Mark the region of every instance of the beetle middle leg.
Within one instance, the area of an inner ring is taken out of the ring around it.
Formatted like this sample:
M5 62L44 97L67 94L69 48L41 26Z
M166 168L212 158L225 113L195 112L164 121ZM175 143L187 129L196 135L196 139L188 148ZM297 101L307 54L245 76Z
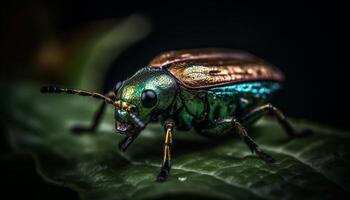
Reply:
M166 180L170 172L171 166L171 153L172 141L172 137L174 126L174 121L172 120L166 120L164 124L165 134L164 142L163 157L163 161L161 166L161 170L157 178L158 183L159 182L162 182Z
M267 104L260 106L250 111L241 118L241 121L247 122L252 121L266 114L271 113L276 117L278 121L281 125L290 138L298 137L299 136L303 136L311 133L310 131L306 130L300 133L298 133L290 123L285 116L279 109L274 106L270 104Z
M271 156L264 152L253 140L248 134L246 130L241 123L239 123L235 117L229 117L217 121L216 124L217 125L230 124L231 126L231 131L232 129L237 133L238 133L241 138L246 144L249 147L252 152L257 154L259 158L263 160L268 163L273 162L274 160Z
M72 132L77 134L93 132L97 129L98 126L101 121L106 105L106 103L104 102L102 102L99 108L96 112L93 119L92 123L89 125L74 125L71 130ZM112 91L108 93L104 96L110 97L108 98L114 97L114 93Z

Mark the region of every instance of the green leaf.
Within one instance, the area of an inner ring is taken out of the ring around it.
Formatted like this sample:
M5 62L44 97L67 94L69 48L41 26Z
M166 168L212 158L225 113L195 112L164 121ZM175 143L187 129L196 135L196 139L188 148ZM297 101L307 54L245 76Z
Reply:
M164 183L158 183L154 180L160 169L162 154L163 130L159 125L150 125L131 146L126 153L119 152L117 146L122 137L114 132L113 107L109 108L99 129L95 134L77 136L70 133L70 127L77 123L89 124L94 111L98 106L99 101L83 97L59 95L44 95L39 93L39 88L19 85L8 87L2 86L1 91L6 93L12 91L6 98L1 98L2 117L7 119L7 132L12 145L17 151L28 152L35 157L38 171L46 180L76 190L84 199L175 199L187 197L195 199L332 199L349 193L350 143L350 134L307 122L293 120L293 124L299 128L311 128L315 133L307 137L289 140L274 119L266 118L259 121L254 127L249 129L249 133L262 148L276 159L276 163L266 164L251 153L242 141L236 136L222 140L215 140L201 137L193 132L176 132L174 136L173 167L169 179Z

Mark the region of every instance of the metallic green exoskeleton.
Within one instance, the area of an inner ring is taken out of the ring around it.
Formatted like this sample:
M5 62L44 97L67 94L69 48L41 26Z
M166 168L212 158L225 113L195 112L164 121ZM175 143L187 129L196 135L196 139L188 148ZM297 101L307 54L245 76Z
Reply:
M165 181L171 169L170 156L174 128L181 130L187 130L194 129L199 133L206 136L218 136L237 132L253 152L266 162L273 161L272 157L262 151L254 141L248 135L244 127L252 123L268 112L274 114L289 136L296 136L295 131L282 113L275 107L268 103L270 98L280 87L283 80L283 75L279 70L268 63L248 53L224 49L195 49L193 50L182 50L163 53L151 61L148 66L141 69L128 79L117 83L113 91L105 95L78 90L53 87L43 87L42 92L58 93L62 92L90 96L104 100L103 104L97 113L91 126L87 127L78 126L73 129L75 132L92 131L96 129L102 113L106 104L112 104L115 108L115 125L117 132L126 136L119 146L124 152L137 137L148 123L154 121L159 121L163 124L165 129L164 154L161 171L156 180Z

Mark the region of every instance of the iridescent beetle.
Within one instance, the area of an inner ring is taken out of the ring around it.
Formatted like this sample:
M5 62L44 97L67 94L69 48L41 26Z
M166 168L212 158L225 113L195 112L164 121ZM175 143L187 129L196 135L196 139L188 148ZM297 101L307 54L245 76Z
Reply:
M268 102L272 94L279 89L284 78L280 71L268 63L250 54L241 51L224 49L192 49L167 52L158 56L151 61L148 66L141 69L129 79L117 83L114 90L105 95L80 90L51 87L43 87L41 91L45 93L64 93L95 97L104 101L96 114L91 126L87 127L78 126L72 129L76 132L94 131L97 127L106 104L112 104L115 108L115 124L117 132L125 135L125 139L118 146L123 152L133 142L148 123L157 119L162 122L165 132L163 159L160 172L157 178L158 181L164 181L168 177L171 167L170 156L173 137L173 132L175 127L179 130L189 130L193 128L200 134L208 136L218 136L233 132L238 134L253 152L266 162L272 162L273 158L260 149L247 133L244 126L251 124L263 115L269 113L274 114L286 132L291 137L297 136L296 131L286 119L282 112Z

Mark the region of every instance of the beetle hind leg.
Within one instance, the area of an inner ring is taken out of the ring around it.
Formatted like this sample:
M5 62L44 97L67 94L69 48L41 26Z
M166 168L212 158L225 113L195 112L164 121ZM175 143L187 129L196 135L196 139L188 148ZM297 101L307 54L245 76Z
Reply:
M250 111L245 115L241 118L242 121L247 122L251 121L260 117L265 114L272 113L276 118L290 138L300 137L308 135L312 133L311 130L307 129L303 130L299 132L295 130L295 129L280 110L271 104L267 104L260 106Z

